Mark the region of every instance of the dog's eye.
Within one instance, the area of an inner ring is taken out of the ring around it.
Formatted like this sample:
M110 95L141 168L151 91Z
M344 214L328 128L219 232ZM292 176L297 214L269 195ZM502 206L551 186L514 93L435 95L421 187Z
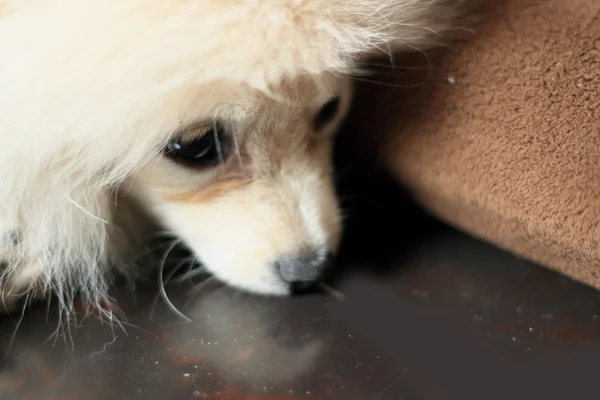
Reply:
M323 106L320 110L315 119L314 126L317 131L322 129L330 122L334 119L337 114L339 110L341 101L340 96L336 96Z
M215 164L225 159L228 147L226 141L226 136L223 129L219 124L215 124L206 132L203 135L189 139L184 137L177 137L167 143L165 150L165 154L174 161L183 164L196 167L203 167Z

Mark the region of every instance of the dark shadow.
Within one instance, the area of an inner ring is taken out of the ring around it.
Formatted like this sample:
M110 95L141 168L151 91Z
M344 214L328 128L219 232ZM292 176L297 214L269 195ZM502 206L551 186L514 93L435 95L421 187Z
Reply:
M424 236L432 234L433 228L440 224L429 216L414 203L399 182L384 169L363 157L360 151L353 147L346 136L342 133L339 138L336 154L336 161L339 177L337 184L345 220L345 229L338 259L339 268L346 270L368 266L370 272L381 273L391 272L405 249L409 249L415 242L422 241Z
M450 50L442 49L429 54L419 53L394 57L394 66L387 60L374 61L369 67L370 73L357 79L354 103L348 120L337 138L335 155L336 183L345 220L345 229L337 264L328 280L336 279L349 270L366 269L368 273L380 275L395 272L396 266L404 264L399 262L415 244L436 233L442 224L430 216L416 204L397 178L393 176L378 154L388 141L389 135L403 135L387 126L391 118L416 118L425 110L427 102L412 104L411 99L416 95L429 96L434 94L435 86L430 84L436 65L440 65ZM387 106L400 103L412 105L406 108L408 114L400 116L390 116Z

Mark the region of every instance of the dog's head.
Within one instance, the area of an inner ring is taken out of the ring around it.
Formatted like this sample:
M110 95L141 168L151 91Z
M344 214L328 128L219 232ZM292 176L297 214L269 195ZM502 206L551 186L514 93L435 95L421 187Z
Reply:
M236 286L262 293L288 293L291 287L315 281L334 255L340 239L341 219L333 183L332 152L334 134L348 108L351 92L348 79L325 73L320 75L300 78L271 87L268 94L243 85L224 82L214 83L205 109L194 115L193 119L177 128L160 153L132 177L131 192L196 253L206 267L221 279Z
M10 140L14 154L28 154L28 168L37 165L54 168L52 178L42 183L49 191L61 189L69 199L96 215L109 208L93 202L91 188L80 197L74 184L121 188L148 208L165 226L182 238L212 273L232 285L256 292L286 294L295 285L316 280L336 250L340 239L341 219L332 179L332 145L335 132L349 107L351 97L350 76L364 60L377 52L426 46L449 24L453 0L151 0L87 1L65 0L40 1L0 0L0 37L12 38L2 43L3 64L0 68L0 107L3 111L3 130L28 133Z

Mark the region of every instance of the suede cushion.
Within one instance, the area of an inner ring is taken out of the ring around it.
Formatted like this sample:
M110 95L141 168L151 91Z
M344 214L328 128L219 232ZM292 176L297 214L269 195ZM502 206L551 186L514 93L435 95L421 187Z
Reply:
M394 72L389 67L379 68L380 75L367 77L359 87L355 110L349 124L354 138L362 145L373 144L379 158L427 210L449 223L512 252L560 271L578 280L600 288L600 0L504 0L487 2L471 38L429 54L427 63L416 63L411 59L396 59Z

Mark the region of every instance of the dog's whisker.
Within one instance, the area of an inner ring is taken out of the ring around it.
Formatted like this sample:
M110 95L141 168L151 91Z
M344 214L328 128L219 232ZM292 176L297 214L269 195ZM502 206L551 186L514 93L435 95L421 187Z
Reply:
M165 278L164 283L165 287L168 284L177 272L186 265L190 266L188 265L190 264L190 260L193 261L194 260L193 256L187 256L189 257L184 257L176 266L172 268L167 277Z
M160 243L155 245L146 247L146 249L137 256L132 262L135 263L151 255L157 250L163 247L167 246L167 243Z
M424 51L414 46L407 43L404 43L405 46L423 55L427 62L427 67L421 67L418 69L427 70L427 75L422 81L415 84L404 84L406 85L395 84L388 82L384 82L368 79L362 78L356 75L353 79L358 81L394 88L417 88L422 86L428 82L431 78L433 73L432 68L432 63L430 58L428 54Z
M159 264L157 269L159 285L159 292L154 299L150 314L150 319L153 319L154 311L158 304L158 301L162 295L161 289L164 285L162 283L163 276L164 270L164 266L167 260L169 254L177 245L179 241L178 239L173 239L163 254L162 260Z
M193 301L197 298L200 293L205 287L211 283L218 282L215 276L211 276L197 285L191 290L187 293L190 295L190 298L186 304L186 308L188 308Z
M384 69L391 70L395 73L401 71L424 71L430 68L429 67L423 66L393 65L381 63L370 62L363 65L371 67L375 69ZM375 71L372 72L375 73Z
M208 275L209 273L206 269L202 268L190 268L190 271L184 274L177 278L177 282L181 284L187 281L193 281L195 277L196 278L203 275Z
M384 82L375 80L367 79L356 77L352 78L356 81L387 87L394 88L408 89L413 88L417 88L422 86L430 79L428 78L418 83L414 84L405 84L405 85L389 83L390 82Z
M158 270L159 288L159 294L163 299L168 308L175 314L187 322L191 322L192 320L186 316L180 311L175 306L171 301L166 292L163 277L164 269L168 256L171 252L182 240L174 240L172 245L168 248L164 255L162 259ZM154 313L157 304L158 296L152 308L150 317L152 320Z
M341 292L322 282L319 282L319 286L324 292L332 297L336 300L340 302L344 301L345 300L345 296Z

